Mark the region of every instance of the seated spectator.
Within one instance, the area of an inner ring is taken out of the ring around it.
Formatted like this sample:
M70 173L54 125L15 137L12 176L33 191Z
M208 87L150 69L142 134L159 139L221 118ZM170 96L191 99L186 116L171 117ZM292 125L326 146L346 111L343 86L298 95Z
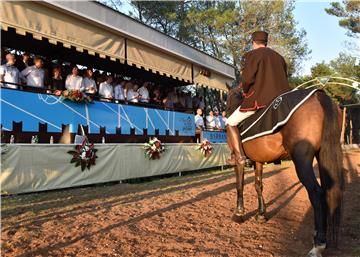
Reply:
M203 96L201 96L200 95L199 100L198 108L202 109L204 112L205 106L205 102L204 104Z
M52 71L53 76L50 78L49 89L56 90L64 90L65 88L63 80L61 76L61 69L58 65L57 67L53 68L53 73Z
M149 103L149 99L150 100L148 88L149 82L145 82L144 84L143 82L143 86L139 88L137 92L139 93L139 101L143 103Z
M225 130L226 128L226 123L227 119L226 115L226 111L223 111L222 114L221 118L220 116L220 121L222 130Z
M206 128L209 130L215 130L216 128L216 123L213 111L210 111L208 116L206 116ZM200 107L199 109L201 109Z
M185 100L185 104L187 109L192 110L193 108L193 100L191 96L191 92L187 92L189 93L186 93Z
M199 95L197 92L195 96L193 99L193 108L198 109L199 108L200 98L199 100Z
M30 54L26 52L24 52L21 57L21 60L16 64L18 69L20 70L18 71L21 71L30 66L31 66L30 63Z
M139 99L139 93L137 92L138 88L138 85L137 84L133 84L132 86L128 88L127 95L127 101L134 103L138 103Z
M180 92L178 95L178 107L182 108L182 109L186 108L186 101L184 92Z
M85 71L84 76L84 77L82 80L82 86L81 86L85 93L94 95L97 91L97 88L95 80L93 78L93 69L88 67Z
M9 88L17 89L17 85L14 84L21 84L21 76L22 76L18 69L18 68L15 67L15 56L10 53L6 55L6 64L0 66L0 81L8 82L11 83L15 83L13 84L1 83L0 84Z
M157 88L156 88L153 93L154 95L152 99L152 101L154 104L158 104L160 105L162 103L160 90Z
M204 121L202 115L202 111L201 109L197 109L197 114L195 116L195 120L196 130L200 130L200 131L204 129Z
M114 79L110 76L107 76L107 80L101 83L100 84L99 89L99 93L100 97L108 99L113 99L114 95L114 92L112 84L113 80Z
M79 70L77 66L75 65L74 64L71 68L71 74L68 75L66 79L65 84L66 89L71 90L78 90L83 91L84 89L82 86L82 82L83 78L82 77L77 74L79 74Z
M43 60L39 57L35 57L34 60L34 64L33 66L29 66L22 71L21 70L21 74L26 78L26 85L41 88L45 87L44 86L45 76L45 72L43 68Z
M126 83L125 81L121 81L121 82L118 80L119 81L116 81L121 83L117 83L116 84L116 86L114 88L114 99L122 101L125 101L126 100L125 96L124 89Z

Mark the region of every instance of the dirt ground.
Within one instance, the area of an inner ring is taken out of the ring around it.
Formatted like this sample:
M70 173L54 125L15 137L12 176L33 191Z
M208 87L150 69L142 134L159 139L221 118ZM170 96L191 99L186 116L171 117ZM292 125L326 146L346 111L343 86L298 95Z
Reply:
M257 206L256 192L253 185L254 175L252 171L246 173L245 198L246 215L243 223L234 222L233 216L236 194L234 187L234 177L231 170L196 173L191 175L163 179L145 183L90 187L2 198L2 256L231 256L305 256L312 246L313 217L306 191L298 181L292 163L287 161L280 166L267 166L264 176L264 195L267 203L268 221L263 224L256 223L255 217ZM347 183L344 198L344 212L339 249L326 251L323 256L360 256L360 151L353 151L345 154L346 179Z

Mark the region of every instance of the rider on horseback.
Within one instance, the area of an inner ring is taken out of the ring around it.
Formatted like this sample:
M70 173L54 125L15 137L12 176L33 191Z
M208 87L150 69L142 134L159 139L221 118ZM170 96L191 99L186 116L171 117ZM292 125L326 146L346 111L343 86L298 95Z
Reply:
M245 54L244 58L245 62L241 74L241 82L239 86L243 88L243 94L244 98L242 104L231 114L227 120L226 128L228 139L228 145L232 152L231 159L226 160L229 165L237 165L244 164L246 159L242 145L238 125L244 120L254 114L257 110L265 107L271 103L276 97L287 91L291 90L288 84L286 63L283 57L272 49L267 47L268 33L261 31L257 31L252 34L252 42L253 50Z

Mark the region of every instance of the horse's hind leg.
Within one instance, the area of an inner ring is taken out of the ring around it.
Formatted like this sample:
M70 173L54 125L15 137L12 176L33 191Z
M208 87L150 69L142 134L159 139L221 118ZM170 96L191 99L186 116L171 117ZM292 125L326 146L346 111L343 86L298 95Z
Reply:
M303 184L307 191L314 211L315 230L314 237L314 248L309 252L308 256L315 257L321 256L321 252L325 249L326 243L326 237L327 219L325 195L322 189L316 179L315 174L313 168L313 160L316 152L312 144L304 140L296 144L292 149L291 153L292 159L295 165L297 174L301 183Z
M256 162L255 177L255 188L258 195L258 205L259 203L258 210L258 215L256 216L256 220L259 222L265 222L266 220L265 216L266 210L266 208L263 196L262 194L263 190L262 176L263 174L263 164L259 162Z

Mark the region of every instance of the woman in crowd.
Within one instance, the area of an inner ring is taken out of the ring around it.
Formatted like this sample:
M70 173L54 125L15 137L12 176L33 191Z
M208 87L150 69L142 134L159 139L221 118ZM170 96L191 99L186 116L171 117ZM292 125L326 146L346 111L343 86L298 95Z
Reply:
M99 93L100 97L108 99L113 99L114 95L112 83L113 82L113 78L111 76L107 76L107 77L106 81L100 83L99 89Z
M87 68L85 71L83 80L82 81L82 87L85 93L94 95L97 91L96 83L94 79L93 78L93 69L91 68Z
M138 88L138 86L136 83L134 84L129 87L128 86L127 95L127 101L134 103L138 103L139 99L139 93L137 92Z
M156 88L153 92L153 94L152 103L156 104L161 105L162 102L161 95L159 88Z
M78 90L83 91L82 84L83 77L79 76L79 70L77 66L76 65L72 65L71 68L71 74L68 75L65 82L65 88L68 90Z
M126 100L124 92L124 88L126 83L125 81L121 81L118 79L116 79L115 84L116 86L114 88L114 96L115 100L125 101Z
M53 68L52 73L52 77L50 78L49 89L56 90L63 90L65 89L63 80L61 76L61 68L58 66L57 66Z

